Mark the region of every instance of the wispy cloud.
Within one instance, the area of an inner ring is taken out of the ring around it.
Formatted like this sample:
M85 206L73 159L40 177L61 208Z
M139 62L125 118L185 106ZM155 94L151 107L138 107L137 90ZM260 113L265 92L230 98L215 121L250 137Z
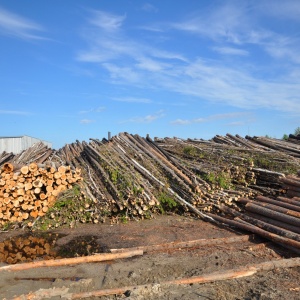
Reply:
M96 121L89 119L84 119L80 120L80 123L85 125L88 124L93 123Z
M108 68L109 64L113 65L113 62L122 59L133 61L136 67L152 71L162 70L170 65L165 60L173 60L186 61L186 58L180 54L155 48L138 40L133 39L124 34L121 27L124 17L103 12L97 12L98 18L95 22L95 17L93 13L89 23L96 26L92 27L86 27L83 34L84 39L88 42L89 46L87 50L78 52L77 59L79 61L94 63L102 63L104 67ZM101 19L112 21L105 21L102 26Z
M121 26L123 22L126 18L126 16L124 16L116 15L105 12L98 10L92 10L91 12L93 17L89 19L89 22L94 25L106 31L112 32L113 31L117 31Z
M243 49L241 49L230 47L213 47L213 50L220 53L220 54L229 55L236 55L245 56L249 54L249 52Z
M144 3L142 7L142 11L143 10L147 12L157 12L158 10L155 6L150 3L146 2L148 3Z
M219 40L221 39L228 42L239 44L243 42L245 38L241 33L245 31L245 27L248 25L249 19L246 12L247 10L247 6L241 2L237 3L232 1L227 1L222 5L206 9L201 12L196 12L192 15L189 16L184 20L180 22L175 22L170 26L174 29L205 36L213 40Z
M216 114L205 117L201 117L192 119L177 119L173 121L170 122L171 124L176 125L185 125L199 123L211 122L213 121L225 119L239 119L237 118L249 119L252 114L253 113L247 112L234 112L230 113ZM241 123L243 123L240 121L232 121L231 124L236 123L236 124Z
M41 35L37 34L43 30L43 29L40 25L34 22L16 14L10 12L0 7L0 34L5 35L12 36L23 39L30 40L34 40L45 39Z
M191 97L200 101L205 101L242 109L267 109L290 113L300 112L300 82L298 68L294 63L300 63L300 56L296 50L300 47L300 42L297 37L285 37L266 26L261 17L262 15L253 4L237 1L222 2L212 10L208 9L188 17L183 21L171 23L166 26L169 34L180 30L195 39L204 37L211 40L210 50L226 55L226 62L222 59L212 59L211 56L195 57L180 53L166 51L161 48L150 45L137 39L130 38L123 32L122 27L124 16L112 16L108 14L105 18L111 18L116 21L111 21L113 30L107 25L100 27L101 35L92 28L84 33L88 43L87 49L77 56L78 61L94 63L108 72L110 83L145 88L153 88ZM267 61L260 64L252 64L251 58L253 49L258 52L268 56ZM238 64L233 60L236 56L240 56ZM179 119L176 123L189 123L184 120ZM135 117L134 121L143 120ZM103 19L106 13L102 12Z
M134 117L130 119L120 122L121 123L152 123L152 122L165 116L165 114L163 110L161 110L153 114L145 115L147 116L138 117Z
M111 99L113 99L113 100L121 102L136 103L143 103L148 104L153 102L152 100L145 98L128 97L115 97Z
M279 21L293 20L300 24L299 14L300 16L300 9L299 2L295 0L290 0L283 2L279 0L275 0L271 3L267 0L260 1L259 3L251 3L233 0L229 0L218 6L208 8L189 16L185 20L172 23L168 25L175 30L186 32L201 37L205 37L218 44L212 49L222 54L241 55L248 55L249 51L240 47L247 45L255 45L275 58L289 59L293 62L300 63L300 57L299 53L300 42L299 35L297 30L291 30L291 36L284 35L267 21L270 18L278 18L272 22L273 24ZM232 45L239 46L240 48L233 47Z
M4 114L15 115L31 115L31 113L24 111L7 110L0 110L0 114Z
M141 75L132 67L131 66L121 67L115 64L109 63L103 63L103 67L107 70L109 71L110 75L111 78L115 80L121 80L124 82L137 83L141 81Z
M263 15L267 14L285 20L290 20L294 21L298 23L300 22L299 16L300 14L300 10L299 1L297 0L287 0L283 1L279 0L272 0L271 4L269 0L263 0L258 4L258 8Z
M87 110L83 110L78 113L80 114L84 114L96 112L96 113L103 112L105 109L105 107L99 107L95 108L92 108Z

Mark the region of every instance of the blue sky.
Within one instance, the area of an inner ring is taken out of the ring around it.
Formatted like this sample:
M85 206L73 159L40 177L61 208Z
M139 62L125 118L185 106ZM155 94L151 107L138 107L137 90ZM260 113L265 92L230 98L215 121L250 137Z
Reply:
M300 123L300 2L288 0L225 1L207 0L157 0L153 1L123 0L57 0L45 1L1 0L0 5L0 136L28 135L50 141L56 149L78 140L106 137L108 130L114 135L124 131L144 136L148 133L153 137L210 138L217 134L266 135L280 139L286 133L293 133Z

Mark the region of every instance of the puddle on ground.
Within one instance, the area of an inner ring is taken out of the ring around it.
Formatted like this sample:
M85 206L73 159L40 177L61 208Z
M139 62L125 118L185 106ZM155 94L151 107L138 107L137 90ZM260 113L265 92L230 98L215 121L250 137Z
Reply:
M34 261L37 260L44 260L75 257L91 255L94 253L101 253L106 251L105 247L100 246L97 242L98 237L92 236L80 236L75 238L66 244L65 245L57 246L57 240L65 236L64 234L48 233L42 233L44 234L25 235L12 238L0 242L0 262L11 264Z

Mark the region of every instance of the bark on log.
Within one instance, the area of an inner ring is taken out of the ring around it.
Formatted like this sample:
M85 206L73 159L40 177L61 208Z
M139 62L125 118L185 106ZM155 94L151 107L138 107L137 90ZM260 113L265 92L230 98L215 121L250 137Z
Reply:
M281 243L282 245L286 245L291 246L295 248L300 249L300 242L299 242L274 234L250 224L245 224L244 222L234 221L236 220L231 220L215 215L208 213L209 216L218 221L225 224L238 228L257 234L270 240L276 243Z
M288 178L283 177L279 179L282 181L281 182L285 183L285 184L293 186L298 187L300 188L300 180L296 180L296 178L290 179L292 178Z
M300 219L296 217L290 216L283 213L278 212L271 209L266 208L255 204L253 203L247 203L245 207L247 211L253 212L261 215L275 219L292 225L299 226L300 228Z
M298 206L296 205L295 205L281 201L272 199L264 196L263 196L260 195L256 197L256 200L268 203L282 207L292 210L300 212L300 202Z
M297 206L299 206L300 208L300 201L296 199L292 199L280 196L279 197L278 195L277 200L287 203Z
M265 203L260 202L251 200L249 199L241 198L237 200L242 203L247 203L246 206L246 210L248 206L248 204L254 204L271 210L277 212L287 215L297 218L299 218L299 222L300 220L300 212L292 210L276 205Z
M260 214L248 212L245 215L265 222L272 225L289 230L290 231L300 234L300 227L296 226L294 226L290 224L276 220L275 219L260 215Z
M230 214L235 217L236 221L237 220L241 219L258 227L265 230L276 234L287 238L295 240L300 242L300 235L291 231L287 230L260 220L253 218L241 213L234 210L230 208L225 206L221 206L220 209L225 212Z

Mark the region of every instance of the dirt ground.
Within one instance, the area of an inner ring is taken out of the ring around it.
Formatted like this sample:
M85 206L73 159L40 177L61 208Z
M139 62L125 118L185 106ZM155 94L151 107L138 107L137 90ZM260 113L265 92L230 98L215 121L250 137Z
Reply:
M0 299L13 299L17 296L22 296L18 299L28 299L27 294L34 291L37 295L45 290L49 291L49 297L43 296L36 296L29 299L66 299L70 293L89 292L102 289L117 288L128 286L149 284L149 287L139 287L130 292L115 296L90 297L85 299L217 299L300 299L300 267L276 269L272 271L262 271L252 276L203 284L171 285L165 285L160 283L170 280L208 274L216 271L227 270L246 265L296 256L291 252L260 239L251 239L250 241L211 246L206 246L172 250L148 252L141 256L99 263L93 263L56 267L41 268L12 272L0 271ZM211 239L228 237L249 234L245 232L237 232L224 227L219 227L195 218L175 215L163 215L154 219L115 225L103 224L83 224L73 229L58 229L49 233L35 233L35 235L50 238L51 242L53 255L59 257L67 257L87 255L99 252L108 252L108 249L160 244L176 241L189 241L199 239ZM0 233L0 242L7 240L13 240L28 235L23 230ZM1 262L1 266L7 265Z

